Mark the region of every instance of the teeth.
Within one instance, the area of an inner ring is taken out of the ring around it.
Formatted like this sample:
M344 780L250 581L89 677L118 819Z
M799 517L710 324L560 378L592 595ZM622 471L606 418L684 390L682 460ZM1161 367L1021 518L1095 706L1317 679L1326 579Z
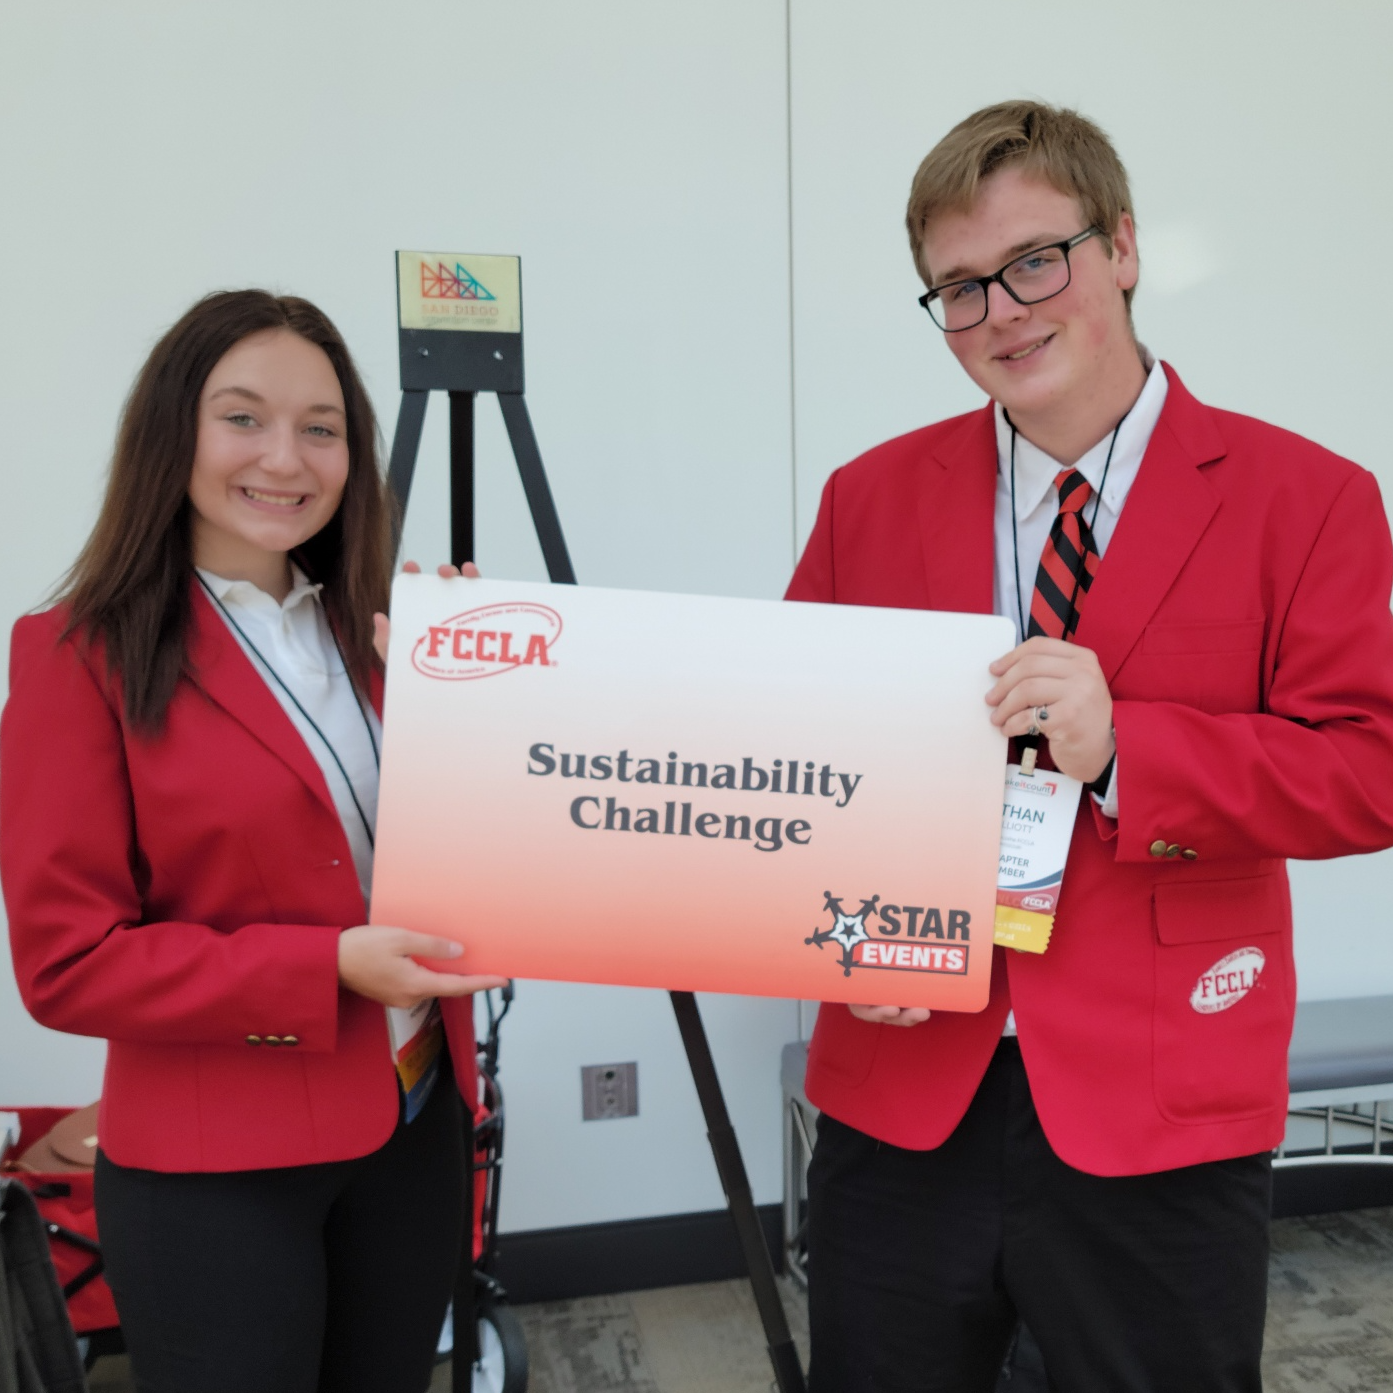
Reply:
M1025 348L1007 356L1009 360L1018 360L1033 352L1043 344L1046 340L1041 340Z
M276 495L268 494L252 488L244 487L243 491L248 498L275 506L290 507L298 506L304 499L304 495L294 496Z

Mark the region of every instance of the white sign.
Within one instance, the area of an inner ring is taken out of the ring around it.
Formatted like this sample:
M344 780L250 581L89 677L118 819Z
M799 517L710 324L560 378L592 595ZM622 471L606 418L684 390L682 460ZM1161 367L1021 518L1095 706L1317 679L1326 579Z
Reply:
M988 999L1006 742L988 718L989 663L1012 645L1009 620L988 616L660 594L405 575L394 584L373 901L373 920L455 937L467 951L450 965L462 971L813 999L882 1000L954 1010L979 1011Z

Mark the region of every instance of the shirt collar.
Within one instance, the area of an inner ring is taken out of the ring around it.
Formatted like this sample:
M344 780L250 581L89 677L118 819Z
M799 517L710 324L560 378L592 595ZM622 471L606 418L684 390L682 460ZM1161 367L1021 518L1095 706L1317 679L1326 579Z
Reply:
M219 601L225 604L236 604L255 609L283 614L288 614L296 609L308 598L317 603L322 584L312 584L301 569L292 562L292 588L284 601L279 602L250 581L225 578L205 569L198 568L198 574Z
M1110 467L1107 458L1113 435L1110 431L1074 464L1096 492L1107 466L1107 484L1101 503L1115 516L1120 514L1166 400L1168 384L1163 365L1142 347L1143 361L1148 373L1143 389L1118 430ZM1016 516L1019 522L1027 518L1044 502L1063 466L1020 434L1016 436L1015 482ZM994 411L1000 477L1010 485L1012 427L1000 402L995 404Z

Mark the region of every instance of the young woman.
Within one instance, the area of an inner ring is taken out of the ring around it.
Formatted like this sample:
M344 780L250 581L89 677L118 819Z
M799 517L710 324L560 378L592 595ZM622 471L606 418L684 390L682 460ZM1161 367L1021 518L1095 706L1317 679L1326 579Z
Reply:
M381 669L373 648L374 613L387 608L390 529L371 406L341 337L322 313L304 300L248 291L214 294L197 304L156 344L125 405L103 510L55 609L19 620L12 637L10 698L0 725L0 864L17 979L28 1009L45 1026L109 1040L96 1181L99 1224L106 1264L141 1393L423 1393L465 1230L463 1118L475 1081L471 994L500 979L431 973L413 959L457 957L459 946L400 928L366 925L380 742Z

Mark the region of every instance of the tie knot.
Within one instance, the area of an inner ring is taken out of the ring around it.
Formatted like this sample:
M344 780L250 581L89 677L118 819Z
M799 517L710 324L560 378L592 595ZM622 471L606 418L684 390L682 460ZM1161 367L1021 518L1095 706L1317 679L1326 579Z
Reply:
M1059 509L1061 513L1079 513L1092 494L1091 486L1079 470L1072 468L1059 471L1056 479L1059 501Z

